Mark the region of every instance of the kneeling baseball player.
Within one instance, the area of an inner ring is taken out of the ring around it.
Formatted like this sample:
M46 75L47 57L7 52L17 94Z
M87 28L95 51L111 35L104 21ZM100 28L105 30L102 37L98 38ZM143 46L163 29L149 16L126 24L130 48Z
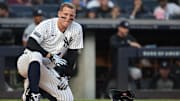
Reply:
M24 83L24 92L22 98L23 101L40 101L40 97L41 95L39 89L40 88L45 91L53 97L56 98L52 101L73 101L73 95L69 86L68 85L68 77L71 73L68 72L72 70L73 65L76 60L78 50L82 48L83 48L83 37L82 26L76 22L74 21L76 13L76 9L74 5L66 2L61 4L59 8L58 14L58 18L53 18L45 20L38 25L30 35L28 42L23 54L18 58L17 65L19 74L25 78L26 78L25 82ZM59 72L55 71L58 70Z

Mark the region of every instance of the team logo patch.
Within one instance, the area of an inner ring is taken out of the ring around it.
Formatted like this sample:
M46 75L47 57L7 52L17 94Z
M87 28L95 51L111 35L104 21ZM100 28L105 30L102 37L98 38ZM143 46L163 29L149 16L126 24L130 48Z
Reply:
M34 32L34 36L35 35L40 38L41 36L41 34L37 32Z
M68 47L71 43L73 39L71 36L68 41L67 37L65 37L64 40L64 45L62 45L66 48L68 48Z

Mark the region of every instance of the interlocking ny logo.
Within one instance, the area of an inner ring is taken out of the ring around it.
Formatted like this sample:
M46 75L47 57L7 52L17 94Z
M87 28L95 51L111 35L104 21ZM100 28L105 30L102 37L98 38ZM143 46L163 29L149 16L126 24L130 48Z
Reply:
M65 37L64 40L64 45L62 45L66 48L69 46L73 39L72 38L71 36L68 41L67 37Z

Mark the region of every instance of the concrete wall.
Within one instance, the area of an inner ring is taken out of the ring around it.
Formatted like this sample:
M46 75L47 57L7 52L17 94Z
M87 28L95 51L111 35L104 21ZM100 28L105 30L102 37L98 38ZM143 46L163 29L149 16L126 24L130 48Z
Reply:
M80 54L79 61L78 75L70 80L71 85L74 96L77 99L84 99L82 98L90 99L94 99L95 97L95 86L96 82L95 77L95 41L94 34L92 33L86 33L86 36L84 40L84 47L81 52Z

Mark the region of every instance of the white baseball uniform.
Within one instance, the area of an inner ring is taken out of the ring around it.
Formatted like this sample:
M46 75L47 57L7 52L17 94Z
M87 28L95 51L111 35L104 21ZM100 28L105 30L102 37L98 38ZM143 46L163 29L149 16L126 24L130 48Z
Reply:
M74 21L70 24L64 33L59 30L58 25L58 18L54 18L43 21L39 24L31 34L30 37L34 38L40 45L40 46L48 52L52 54L57 54L61 56L62 57L68 49L79 49L83 48L83 34L81 25L77 23ZM55 65L47 58L43 57L41 53L36 51L31 51L27 49L25 49L24 53L20 56L17 62L18 67L18 71L22 76L27 78L28 67L30 62L35 60L38 61L39 61L41 67L40 68L40 80L39 87L47 92L53 96L59 101L73 101L73 96L71 91L69 87L65 90L59 90L58 87L57 87L60 81L58 78L59 77L60 77L58 73L54 70ZM28 79L25 82L25 88L27 88Z

